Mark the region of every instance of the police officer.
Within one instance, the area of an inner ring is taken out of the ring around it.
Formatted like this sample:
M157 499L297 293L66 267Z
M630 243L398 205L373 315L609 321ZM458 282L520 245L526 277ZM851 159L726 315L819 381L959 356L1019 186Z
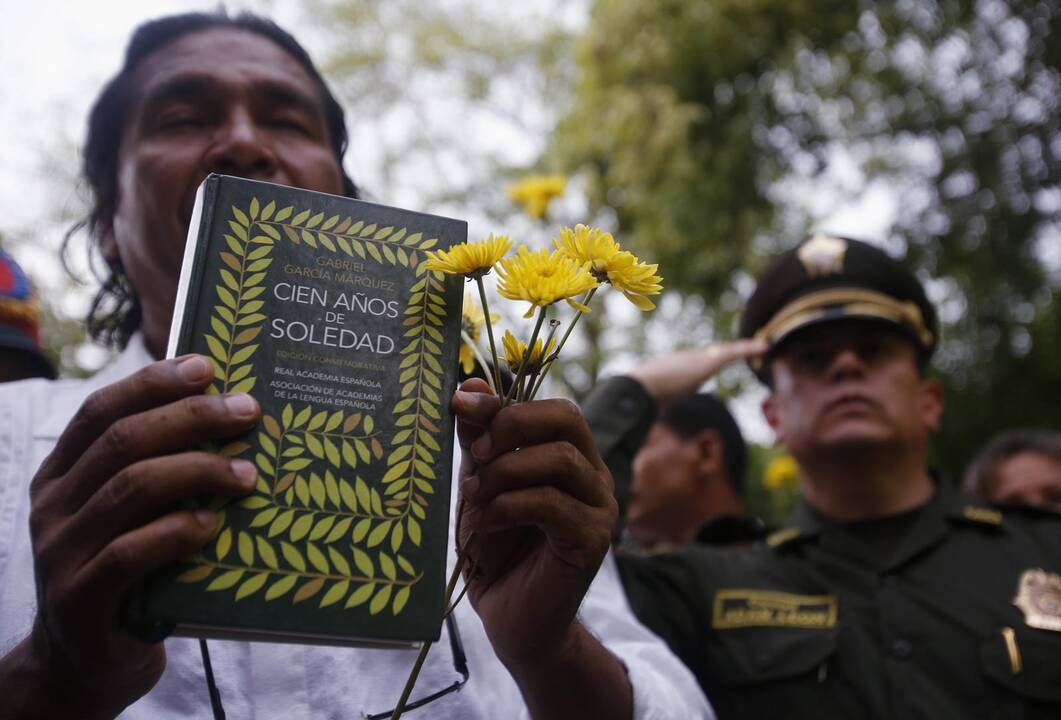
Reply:
M1061 718L1061 517L1031 508L1003 511L963 497L933 479L926 466L929 437L939 426L943 400L939 383L925 374L938 337L936 315L916 277L884 252L852 239L816 235L775 259L762 276L742 318L742 335L764 341L768 350L750 363L771 392L763 407L767 421L800 465L804 498L789 523L750 550L728 551L702 547L650 558L625 557L619 561L630 602L642 620L663 637L696 674L721 718Z

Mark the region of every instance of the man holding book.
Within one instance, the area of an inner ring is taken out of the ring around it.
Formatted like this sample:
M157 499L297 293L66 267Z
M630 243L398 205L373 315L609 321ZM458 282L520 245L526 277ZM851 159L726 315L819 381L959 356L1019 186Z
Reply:
M251 16L185 15L145 24L133 35L122 72L104 89L91 114L84 172L97 200L87 224L111 271L93 307L90 330L125 349L113 364L89 381L30 382L4 387L0 429L0 690L15 717L79 718L203 716L207 711L198 650L192 640L175 639L150 646L127 632L120 622L122 599L134 584L210 542L219 519L209 510L182 510L199 497L244 497L256 484L254 464L192 449L245 431L259 422L259 406L248 394L203 395L215 372L200 355L163 360L195 189L209 172L237 175L336 194L357 195L340 162L347 141L343 115L303 49L278 27ZM417 690L460 689L457 675L473 676L460 694L437 692L434 717L679 718L714 716L691 676L615 599L619 587L606 553L616 513L608 474L580 417L566 402L542 402L498 412L497 401L473 380L452 400L465 460L462 492L469 507L464 526L489 540L467 604L456 609L462 636L449 635L428 657ZM212 667L229 713L235 717L388 717L410 667L413 652L214 642ZM536 473L541 458L549 457L549 473Z

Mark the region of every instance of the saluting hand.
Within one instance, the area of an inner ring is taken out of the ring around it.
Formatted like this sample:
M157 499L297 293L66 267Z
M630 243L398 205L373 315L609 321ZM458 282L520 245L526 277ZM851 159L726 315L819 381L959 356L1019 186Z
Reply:
M650 358L629 372L629 376L639 381L651 397L659 404L665 405L694 393L705 382L727 366L737 361L760 356L768 350L768 343L764 340L746 339L727 342L716 343L700 348L684 349Z
M154 571L205 545L215 531L216 517L208 511L178 510L183 501L206 497L244 495L254 487L255 471L250 463L190 449L206 441L228 437L248 429L258 420L259 405L248 395L211 396L202 394L214 375L207 360L197 355L156 363L88 397L32 481L30 526L35 563L38 609L32 635L3 660L6 676L21 678L22 717L113 717L155 685L166 665L162 644L147 645L126 632L119 623L120 599L131 586Z

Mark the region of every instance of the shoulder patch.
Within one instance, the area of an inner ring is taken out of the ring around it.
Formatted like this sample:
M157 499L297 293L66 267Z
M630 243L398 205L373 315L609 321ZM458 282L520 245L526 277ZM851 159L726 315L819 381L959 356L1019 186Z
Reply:
M966 519L979 523L997 526L1002 524L1003 516L1000 511L994 509L972 505L966 505L962 510L962 516Z
M815 629L827 629L836 626L838 610L838 601L836 595L802 595L773 591L739 588L720 589L715 593L712 617L712 627L716 629L728 629L748 627L789 627Z
M767 546L771 548L777 548L801 536L802 532L799 528L791 527L778 529L766 537L765 541Z

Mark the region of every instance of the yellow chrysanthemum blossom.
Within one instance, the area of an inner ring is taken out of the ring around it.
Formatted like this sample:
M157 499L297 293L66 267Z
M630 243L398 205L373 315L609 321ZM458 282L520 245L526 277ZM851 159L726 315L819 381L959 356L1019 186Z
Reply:
M566 186L566 178L561 175L551 175L549 176L534 176L526 178L518 183L509 187L507 191L511 200L521 206L527 214L536 219L542 219L546 216L550 202L564 193Z
M506 362L513 373L518 373L519 368L527 349L527 344L517 339L510 331L506 330L502 339L502 343ZM535 342L528 360L527 374L539 370L543 362L555 349L555 340L551 339L543 355L542 348L542 339L538 338Z
M508 251L511 246L511 240L505 235L490 234L486 240L476 243L463 243L453 246L448 250L427 251L427 270L450 274L457 274L469 277L480 277L488 273L494 266Z
M522 244L514 257L503 259L499 262L497 290L502 297L513 300L524 300L533 304L524 317L531 317L535 307L544 307L564 299L573 307L583 312L589 312L590 308L572 298L598 286L596 280L581 264L555 251L551 253L544 249L533 252Z
M799 481L799 468L793 457L786 455L781 455L770 460L764 472L763 481L763 486L769 490L776 491L797 485Z
M472 297L471 293L466 292L464 300L462 315L462 330L473 343L479 342L486 318L478 302ZM462 337L459 352L459 360L465 374L471 374L474 370L475 352L472 346ZM500 315L496 313L490 313L491 323L497 323L500 319Z
M599 228L577 224L574 229L565 227L561 229L559 239L554 239L554 247L567 257L585 264L596 280L610 284L641 310L652 310L656 305L645 296L660 294L662 277L655 275L658 265L643 263L632 253L622 250L611 234L603 231Z

